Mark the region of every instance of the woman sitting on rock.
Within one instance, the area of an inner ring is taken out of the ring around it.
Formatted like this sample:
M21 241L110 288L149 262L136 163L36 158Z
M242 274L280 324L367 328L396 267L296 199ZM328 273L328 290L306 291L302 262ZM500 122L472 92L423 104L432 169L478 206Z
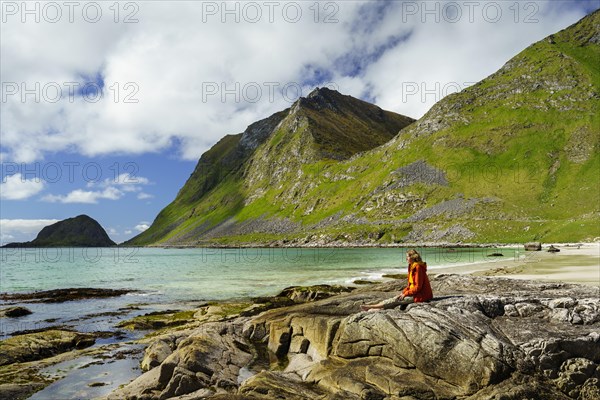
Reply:
M404 305L412 303L425 302L431 300L433 297L432 291L427 274L427 264L423 262L419 253L415 250L409 250L406 257L408 264L408 286L398 295L376 304L368 305L366 304L361 306L362 311L374 311L384 309L389 309L394 308L400 305Z

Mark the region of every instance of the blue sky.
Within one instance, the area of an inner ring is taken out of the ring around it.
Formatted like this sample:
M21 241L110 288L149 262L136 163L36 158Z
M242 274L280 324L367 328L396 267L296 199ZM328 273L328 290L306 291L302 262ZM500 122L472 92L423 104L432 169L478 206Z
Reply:
M116 242L122 242L146 228L161 209L172 200L194 168L199 156L226 134L241 133L247 125L291 105L299 95L307 95L314 87L325 85L399 113L418 118L452 89L465 87L488 76L530 44L573 23L598 7L598 1L483 2L357 1L289 2L244 2L190 2L138 1L119 3L118 14L111 3L98 2L100 13L85 2L71 12L61 3L29 2L30 12L24 12L21 2L2 2L0 73L2 92L0 115L0 154L2 182L0 186L0 242L30 240L47 223L85 213L98 220Z

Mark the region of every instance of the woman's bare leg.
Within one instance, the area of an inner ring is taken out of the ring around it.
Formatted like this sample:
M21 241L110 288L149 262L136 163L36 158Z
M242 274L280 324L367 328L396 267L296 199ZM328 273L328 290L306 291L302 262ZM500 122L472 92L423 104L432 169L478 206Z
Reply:
M384 304L382 303L378 303L376 304L371 305L365 304L361 305L361 309L364 311L376 310L380 310L384 308Z

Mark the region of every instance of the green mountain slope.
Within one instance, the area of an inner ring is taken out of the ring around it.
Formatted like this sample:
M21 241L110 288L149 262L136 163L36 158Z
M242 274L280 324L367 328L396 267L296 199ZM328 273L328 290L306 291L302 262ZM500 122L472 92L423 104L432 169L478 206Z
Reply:
M283 112L270 117L261 135L244 134L226 137L201 158L199 166L171 205L161 212L150 229L132 240L129 244L280 244L284 245L381 244L422 241L517 242L530 240L577 241L600 237L598 225L600 211L600 12L596 12L570 27L528 47L491 76L473 86L443 99L418 121L403 128L391 141L389 132L397 123L405 127L411 120L379 110L366 103L322 89Z
M307 98L300 98L292 107L251 125L241 134L226 136L201 157L194 171L173 202L161 211L149 229L126 244L187 243L201 237L213 237L219 232L231 233L231 227L240 228L233 217L244 211L262 212L266 199L259 197L273 183L284 187L289 179L298 172L297 168L323 160L338 162L361 152L372 149L392 139L398 131L415 120L383 110L376 106L325 88L314 90ZM259 199L249 209L252 199ZM272 225L272 221L265 221L266 226Z

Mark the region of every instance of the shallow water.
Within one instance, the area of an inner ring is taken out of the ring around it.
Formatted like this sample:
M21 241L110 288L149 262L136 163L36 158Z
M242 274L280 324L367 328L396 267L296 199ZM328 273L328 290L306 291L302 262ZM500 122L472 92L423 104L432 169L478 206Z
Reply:
M112 352L120 351L123 356L106 361L99 357L91 357L87 356L60 363L42 370L41 374L60 379L35 394L28 399L35 400L62 399L91 399L106 396L120 385L128 382L141 374L141 370L139 366L140 353L143 347L142 345L126 345ZM130 352L136 352L136 355L125 354Z

